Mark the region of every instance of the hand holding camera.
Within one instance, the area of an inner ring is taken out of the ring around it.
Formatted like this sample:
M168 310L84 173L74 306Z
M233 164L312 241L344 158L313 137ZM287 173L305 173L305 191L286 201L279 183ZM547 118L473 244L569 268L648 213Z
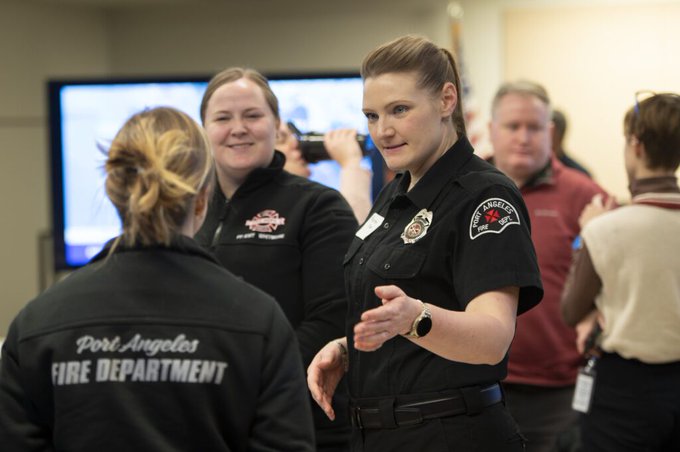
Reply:
M331 131L326 134L314 132L303 133L291 122L287 122L288 127L297 138L299 145L299 149L305 161L309 163L314 163L324 160L336 160L342 165L344 160L352 157L355 153L348 141L349 137L354 136L353 140L358 146L361 152L360 157L367 154L372 145L368 136L356 133L355 129L340 129Z

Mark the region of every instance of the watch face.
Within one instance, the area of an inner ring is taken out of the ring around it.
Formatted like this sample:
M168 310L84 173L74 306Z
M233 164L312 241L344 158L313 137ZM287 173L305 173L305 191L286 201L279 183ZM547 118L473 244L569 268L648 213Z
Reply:
M420 320L416 329L417 335L420 337L424 336L430 332L432 325L432 321L430 317L425 317Z

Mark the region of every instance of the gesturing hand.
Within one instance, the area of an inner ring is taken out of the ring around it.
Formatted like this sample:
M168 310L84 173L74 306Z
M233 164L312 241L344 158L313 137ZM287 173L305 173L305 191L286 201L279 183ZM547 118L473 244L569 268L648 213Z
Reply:
M387 286L379 286L375 288L375 293L381 300L383 306L366 311L362 314L360 322L354 326L354 347L358 350L366 352L377 350L388 340L398 335L407 333L411 328L413 322L422 310L422 304L417 300L406 295L403 290L396 286L391 285Z
M615 208L616 202L614 198L610 196L604 202L602 194L595 194L588 205L585 206L579 217L579 226L582 228L594 218L606 212Z
M343 338L329 342L318 352L310 364L307 371L307 380L308 386L313 398L331 420L335 420L335 414L332 405L332 399L335 391L346 370L346 346Z

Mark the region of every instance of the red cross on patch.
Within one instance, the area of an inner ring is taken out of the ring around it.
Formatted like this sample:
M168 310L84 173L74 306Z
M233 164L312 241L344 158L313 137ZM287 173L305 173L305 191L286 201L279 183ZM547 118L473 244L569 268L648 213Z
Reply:
M497 210L495 209L491 209L485 213L485 218L487 223L492 223L499 220L500 216Z

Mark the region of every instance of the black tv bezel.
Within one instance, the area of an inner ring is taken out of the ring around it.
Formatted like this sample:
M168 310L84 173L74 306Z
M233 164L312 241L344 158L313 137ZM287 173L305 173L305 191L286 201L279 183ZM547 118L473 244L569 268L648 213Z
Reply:
M52 258L53 268L55 272L76 270L84 265L74 265L66 261L66 246L65 241L63 159L62 139L61 90L67 86L90 85L112 85L158 83L204 83L209 81L211 76L146 76L59 78L47 80L48 140L49 145L50 181ZM293 72L264 74L270 80L354 78L360 77L359 72L344 71L342 72L311 72L297 73ZM372 186L373 197L377 196L383 185L383 160L378 151L370 153L373 173Z

